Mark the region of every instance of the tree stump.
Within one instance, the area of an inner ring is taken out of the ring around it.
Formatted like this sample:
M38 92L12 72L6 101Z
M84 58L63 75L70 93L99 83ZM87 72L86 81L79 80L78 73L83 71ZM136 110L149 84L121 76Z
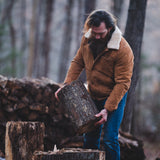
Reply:
M43 123L35 122L8 122L6 126L5 148L5 154L6 160L31 160L31 159L33 155L34 151L43 151L44 149L43 141L44 135L44 130L45 128Z
M78 80L77 80L75 81L74 81L70 84L63 87L58 94L58 96L60 100L63 105L66 115L69 117L73 124L73 126L78 135L79 134L85 133L94 129L95 129L95 122L96 122L101 118L97 118L96 119L95 114L99 113L97 108L86 89L82 82Z
M62 149L58 151L48 152L35 152L33 157L32 160L105 160L105 152L103 151L87 149L73 148L67 148L69 149L65 148L67 149Z

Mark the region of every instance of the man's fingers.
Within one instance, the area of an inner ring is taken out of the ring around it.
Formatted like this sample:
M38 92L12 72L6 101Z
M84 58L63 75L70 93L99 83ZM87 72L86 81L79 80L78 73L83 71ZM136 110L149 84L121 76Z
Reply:
M57 93L55 93L55 96L58 101L59 101L59 99Z
M55 93L55 97L59 102L58 94L61 89L60 87Z
M103 118L102 119L95 123L95 125L100 125L104 123L105 121Z
M99 117L101 116L101 113L99 113L94 116Z

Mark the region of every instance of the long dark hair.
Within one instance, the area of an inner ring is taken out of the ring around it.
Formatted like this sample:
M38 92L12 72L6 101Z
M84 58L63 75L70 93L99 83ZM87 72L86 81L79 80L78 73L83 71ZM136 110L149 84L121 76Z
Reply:
M113 33L115 29L116 23L116 18L110 13L104 10L94 10L96 11L91 12L87 18L84 25L84 33L85 33L93 26L97 27L100 26L100 23L103 22L105 23L107 29L112 28L110 32Z

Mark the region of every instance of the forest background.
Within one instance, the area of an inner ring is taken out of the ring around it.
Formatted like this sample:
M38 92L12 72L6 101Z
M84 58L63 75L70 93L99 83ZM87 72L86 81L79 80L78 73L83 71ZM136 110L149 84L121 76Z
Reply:
M58 83L63 82L65 76L71 60L75 55L80 43L84 21L87 15L84 7L99 9L106 9L115 15L118 21L118 25L124 34L128 12L129 0L121 0L117 1L107 0L85 0L16 0L0 0L0 74L4 76L21 78L24 77L32 77L34 78L47 77ZM134 114L135 128L132 132L133 135L155 142L160 141L160 113L159 115L160 107L160 58L159 54L160 46L159 44L160 40L160 23L159 19L160 15L160 0L148 0L147 5L142 47L141 52L140 71L140 75L138 83L136 87L136 95L137 99ZM88 6L86 6L86 1L88 2ZM160 147L157 144L156 147Z

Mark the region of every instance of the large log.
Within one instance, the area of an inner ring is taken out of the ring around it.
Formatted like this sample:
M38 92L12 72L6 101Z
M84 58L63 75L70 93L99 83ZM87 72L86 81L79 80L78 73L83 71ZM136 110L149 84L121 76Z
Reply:
M64 148L66 149L62 149L58 151L48 152L35 152L34 154L34 158L33 156L32 160L105 160L105 152L103 151L94 150L88 149L72 148Z
M77 80L75 81L74 81L70 84L63 87L58 94L58 96L63 105L65 112L69 118L70 118L74 128L77 133L80 134L90 131L94 129L95 129L95 122L99 120L100 118L95 117L95 114L99 113L97 108L86 89L82 82L78 80Z
M6 128L5 147L5 156L6 160L31 160L32 157L34 152L37 151L43 151L44 149L43 141L44 135L44 128L45 128L43 123L35 122L8 122Z

